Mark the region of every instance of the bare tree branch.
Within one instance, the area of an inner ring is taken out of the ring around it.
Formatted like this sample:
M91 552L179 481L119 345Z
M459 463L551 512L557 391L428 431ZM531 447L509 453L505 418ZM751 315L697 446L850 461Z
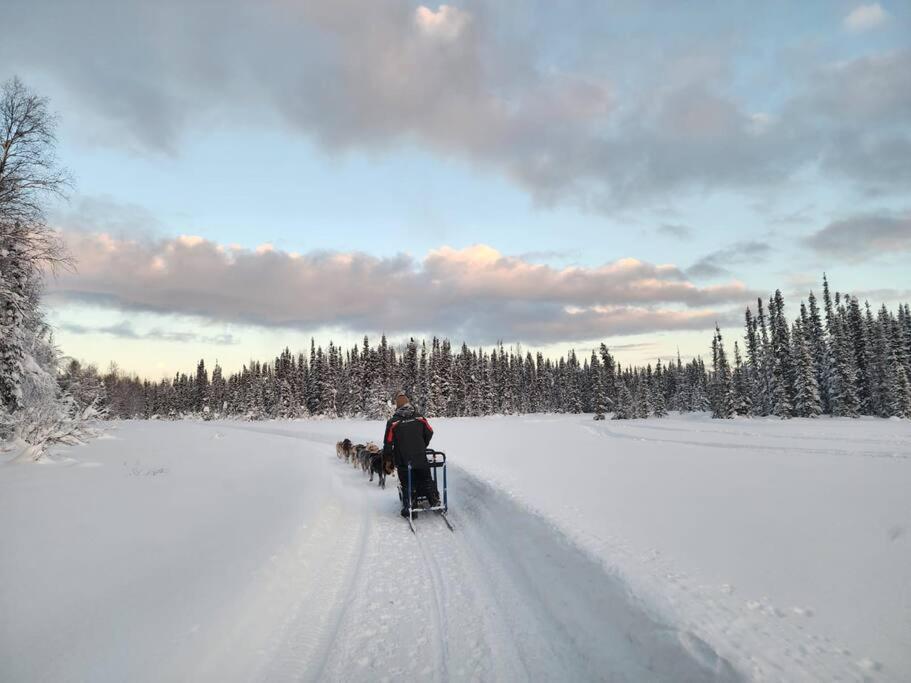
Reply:
M48 267L53 272L62 267L70 267L72 263L58 234L47 226L44 207L47 199L53 196L64 197L72 184L68 172L58 166L55 154L57 118L49 112L47 99L32 92L16 77L0 85L0 268L8 258L24 259L36 272Z

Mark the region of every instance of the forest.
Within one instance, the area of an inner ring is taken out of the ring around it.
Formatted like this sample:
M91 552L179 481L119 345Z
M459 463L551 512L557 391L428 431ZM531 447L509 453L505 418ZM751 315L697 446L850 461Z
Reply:
M473 416L536 413L594 413L597 418L609 413L616 419L662 417L670 411L710 411L716 418L742 416L813 417L821 415L911 417L911 310L906 302L892 312L884 304L876 311L849 294L832 293L824 276L822 309L813 291L800 303L798 315L788 321L781 291L745 310L744 337L730 346L716 327L708 362L699 357L683 362L680 357L639 367L621 367L604 343L583 357L572 350L557 360L499 344L492 348L454 347L450 340L437 338L390 345L384 335L374 346L365 335L362 345L344 349L330 341L325 349L311 341L308 353L285 349L271 361L253 361L229 376L216 364L209 370L202 359L195 369L155 383L112 370L101 376L96 368L71 360L59 377L61 386L81 406L97 405L113 418L176 418L185 416L258 419L308 417L386 417L393 392L403 388L428 416Z

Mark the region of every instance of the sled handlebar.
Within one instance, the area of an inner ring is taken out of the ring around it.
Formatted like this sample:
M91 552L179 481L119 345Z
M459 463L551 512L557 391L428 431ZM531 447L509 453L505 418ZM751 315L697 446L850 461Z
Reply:
M445 465L446 459L446 455L444 452L429 448L425 449L425 454L428 459L428 463L432 465Z

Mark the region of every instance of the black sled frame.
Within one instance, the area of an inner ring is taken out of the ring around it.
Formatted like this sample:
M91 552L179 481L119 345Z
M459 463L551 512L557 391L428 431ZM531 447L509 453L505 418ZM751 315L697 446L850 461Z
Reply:
M425 452L433 481L440 495L440 503L433 507L426 495L413 496L412 467L410 462L407 467L407 482L404 482L405 490L403 492L403 482L399 481L399 493L403 506L407 506L409 525L413 533L416 533L413 521L415 512L437 512L450 530L454 532L454 528L446 515L448 511L448 503L446 457L444 452L428 448ZM441 469L442 489L440 492L438 473Z

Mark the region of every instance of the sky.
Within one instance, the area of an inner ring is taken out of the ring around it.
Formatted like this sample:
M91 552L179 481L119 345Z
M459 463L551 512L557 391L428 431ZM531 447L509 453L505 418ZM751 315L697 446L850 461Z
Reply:
M393 341L438 334L476 347L502 342L555 355L572 347L585 354L604 339L624 364L707 354L714 325L739 338L744 308L780 287L792 312L826 272L833 288L890 305L911 297L911 3L587 1L477 0L439 4L393 0L135 1L3 0L4 39L0 44L0 81L15 75L48 100L59 117L57 156L75 179L69 198L49 205L49 222L63 234L77 268L48 278L45 305L58 345L69 356L155 378L193 369L199 357L227 368L333 339L346 345L384 333Z

